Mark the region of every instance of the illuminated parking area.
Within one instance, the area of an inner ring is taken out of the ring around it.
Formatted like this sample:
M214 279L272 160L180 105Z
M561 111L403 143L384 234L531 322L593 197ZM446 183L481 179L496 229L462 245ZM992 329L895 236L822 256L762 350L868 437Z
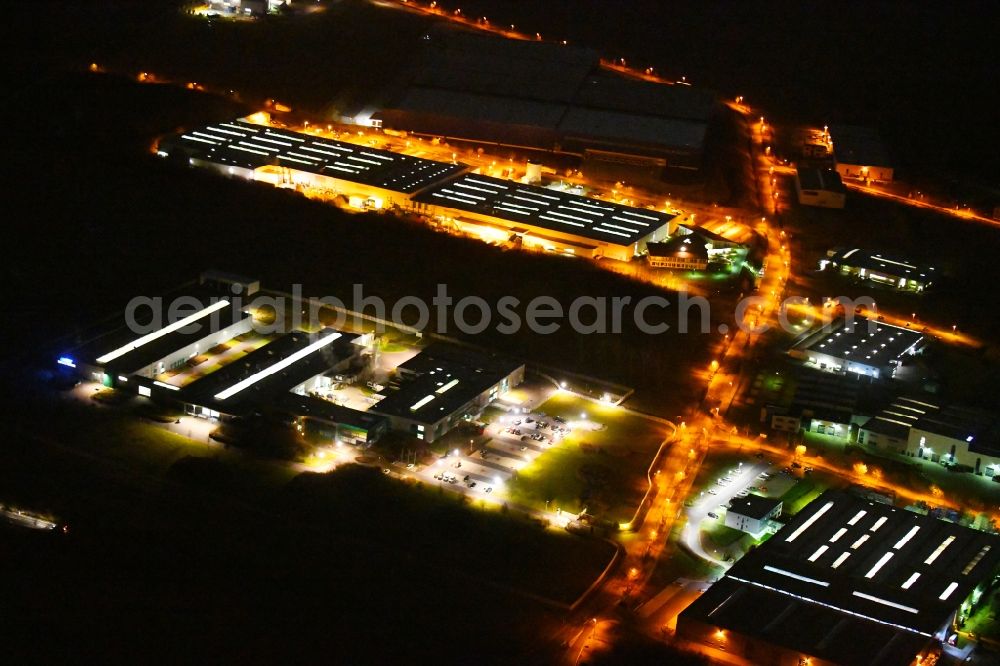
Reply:
M760 645L834 663L869 663L871 655L890 653L883 664L908 664L948 626L957 609L1000 571L999 537L838 491L828 491L811 503L773 537L738 561L725 576L681 614L677 632L688 639L704 642L717 630L731 637L730 648ZM769 608L766 632L759 622L761 608Z

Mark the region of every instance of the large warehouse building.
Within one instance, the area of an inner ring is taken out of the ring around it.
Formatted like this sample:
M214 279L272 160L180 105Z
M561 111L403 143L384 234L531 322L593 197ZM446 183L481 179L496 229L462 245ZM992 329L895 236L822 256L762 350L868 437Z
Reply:
M252 318L245 308L237 308L231 293L212 284L204 283L186 288L166 298L150 299L135 307L129 318L125 312L112 330L103 330L60 359L60 365L76 369L85 378L112 387L126 385L132 377L154 380L159 376L181 367L191 359L251 330ZM247 293L254 282L249 280L241 293Z
M536 247L592 258L604 257L626 261L645 252L648 243L660 240L676 230L675 215L652 210L639 209L550 189L479 175L465 174L459 177L428 188L413 199L413 208L419 212L450 217L462 228L482 236L499 230L502 238L519 237L524 245Z
M1000 539L993 535L837 491L828 491L801 510L794 519L769 540L745 556L678 617L678 637L733 653L755 664L829 666L835 665L911 666L942 650L939 645L949 637L956 617L963 618L986 601L1000 562Z
M855 316L853 323L838 319L801 338L789 351L790 356L800 359L822 370L841 373L854 373L879 378L891 378L905 356L919 353L925 342L923 334L910 329Z
M278 335L253 329L252 301L238 307L232 295L235 277L207 272L200 283L168 298L156 299L144 331L136 331L123 316L121 325L88 341L59 357L57 363L75 376L169 405L190 416L224 421L255 416L293 417L312 432L341 443L368 446L392 428L430 443L462 422L477 417L488 404L523 382L525 367L522 362L437 342L395 368L397 378L378 392L364 408L337 403L328 389L371 370L375 354L373 334L354 334L327 327L314 333L296 329ZM258 283L251 279L239 283L240 292L256 291ZM175 306L183 299L184 309Z
M402 204L413 194L440 180L467 171L468 167L419 158L393 152L252 123L243 118L230 122L221 122L164 139L159 144L157 153L163 157L185 159L190 165L209 168L226 175L291 187L304 186L361 199L365 207L379 208Z
M371 119L385 127L497 145L543 150L582 157L586 171L593 177L626 178L632 181L658 179L672 170L697 171L702 165L707 132L722 107L713 93L685 85L670 85L637 80L601 68L599 55L591 49L546 42L514 40L442 26L433 27L425 37L424 48L405 82L394 86Z
M627 261L644 253L648 242L658 241L677 231L676 214L627 206L543 187L468 173L468 166L435 161L240 120L211 125L162 140L158 148L159 155L216 171L228 176L266 182L281 186L315 188L343 198L357 208L397 207L446 219L465 232L499 241L514 240L526 246L591 258L609 258Z
M915 263L908 258L859 248L836 248L827 252L827 257L819 262L820 271L830 267L837 270L842 274L862 280L867 280L902 291L910 291L919 293L930 287L937 276L936 269L932 266Z

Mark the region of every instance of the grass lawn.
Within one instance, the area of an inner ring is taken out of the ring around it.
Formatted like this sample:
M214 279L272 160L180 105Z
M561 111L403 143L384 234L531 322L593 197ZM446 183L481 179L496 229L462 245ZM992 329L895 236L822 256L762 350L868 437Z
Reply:
M819 486L810 479L804 478L783 494L781 498L782 502L782 514L794 515L823 492L825 488Z
M538 457L533 464L522 469L507 487L509 498L515 502L544 509L546 500L550 500L549 509L557 507L579 513L585 506L591 513L615 522L623 522L631 518L648 486L646 474L660 443L671 434L667 427L612 406L599 404L568 393L558 393L540 406L538 410L552 417L558 415L570 422L581 420L581 415L586 414L586 420L561 442Z
M997 609L1000 608L1000 593L993 592L992 600L984 603L980 606L966 622L962 628L981 637L989 638L995 641L1000 641L1000 621L997 617Z
M512 512L474 510L465 499L419 484L406 484L386 478L375 470L349 466L326 475L301 475L282 492L282 508L290 513L308 512L311 517L337 526L339 531L355 535L390 549L405 547L409 558L433 562L442 569L539 594L570 603L588 587L612 557L615 549L603 541L584 539L559 531L546 530ZM359 512L355 503L362 498L365 511Z
M725 526L719 519L710 519L704 527L702 531L714 544L720 548L725 548L734 544L746 535L744 532Z
M679 578L686 578L696 580L715 580L722 572L722 568L712 564L701 558L694 556L683 549L676 546L668 546L668 553L661 557L654 572L653 579L657 584L664 585L668 584Z

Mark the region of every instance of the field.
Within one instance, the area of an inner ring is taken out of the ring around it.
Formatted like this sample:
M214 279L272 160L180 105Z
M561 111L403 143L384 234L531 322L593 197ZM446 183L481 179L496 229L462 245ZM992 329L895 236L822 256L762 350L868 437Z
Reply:
M326 475L300 474L285 463L264 461L176 436L119 408L101 407L53 396L26 381L18 395L3 394L8 435L0 473L4 501L53 514L70 527L66 536L12 533L0 561L20 574L0 581L0 591L17 622L6 622L3 630L47 631L52 651L90 635L94 653L136 661L157 653L181 655L194 644L259 661L274 660L276 644L259 637L279 632L298 635L284 656L324 651L352 662L424 661L432 655L494 652L517 662L525 653L556 649L546 642L557 615L532 595L570 604L602 570L614 552L610 545L544 529L512 512L481 512L449 495L389 479L374 470L350 466ZM475 632L460 631L461 619L475 614L484 625ZM387 632L399 637L391 646L374 638ZM233 620L210 629L220 616Z
M631 518L648 486L647 472L654 456L663 440L671 434L667 426L629 413L625 410L579 397L567 392L560 392L537 408L550 416L562 416L568 421L579 421L583 413L587 422L600 424L600 430L576 429L561 442L538 457L533 464L519 471L517 477L507 484L511 501L539 508L561 509L577 513L586 507L589 512L616 522L625 522Z

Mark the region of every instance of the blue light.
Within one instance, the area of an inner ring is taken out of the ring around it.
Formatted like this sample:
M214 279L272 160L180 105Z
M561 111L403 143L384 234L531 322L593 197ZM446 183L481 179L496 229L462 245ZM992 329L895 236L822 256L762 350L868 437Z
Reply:
M58 364L71 368L75 368L77 367L75 362L72 358L68 357L60 357L57 361Z

